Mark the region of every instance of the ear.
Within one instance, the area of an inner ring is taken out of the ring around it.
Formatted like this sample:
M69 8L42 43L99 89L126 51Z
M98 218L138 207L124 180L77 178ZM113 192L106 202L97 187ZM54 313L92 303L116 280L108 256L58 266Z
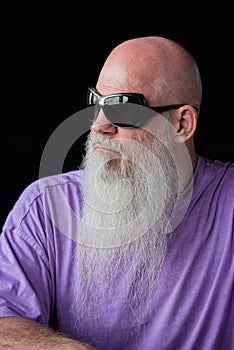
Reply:
M175 136L175 141L179 143L184 143L193 137L194 134L197 126L197 122L198 114L194 108L192 106L188 105L184 105L177 110L176 116L175 127L177 131L177 132Z

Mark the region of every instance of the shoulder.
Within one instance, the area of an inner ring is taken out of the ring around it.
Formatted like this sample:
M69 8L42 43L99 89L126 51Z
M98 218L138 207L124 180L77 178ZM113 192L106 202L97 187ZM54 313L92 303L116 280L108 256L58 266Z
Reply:
M53 201L55 204L58 198L57 193L68 193L70 197L80 195L80 182L83 175L83 170L75 170L69 172L58 174L52 175L36 180L28 185L23 191L15 203L6 220L4 227L11 229L16 229L28 214L34 212L38 217L44 210L45 196L56 197L56 201Z
M30 192L34 192L34 189L40 195L44 194L45 190L53 191L53 189L59 188L64 189L68 187L72 187L76 188L77 186L80 187L80 183L83 176L83 170L74 170L64 173L62 173L45 177L39 179L30 184L27 189L25 190Z
M194 179L194 183L196 187L203 191L225 191L225 196L233 195L234 191L234 163L230 162L226 162L219 160L215 160L199 156L197 166L195 170Z
M234 173L234 163L229 161L223 161L216 159L211 159L199 156L198 159L198 167L204 171L204 175L209 174L210 178L219 176L220 177L230 177L230 179L233 179Z
M38 179L33 182L27 186L21 194L18 200L19 201L23 200L26 204L28 206L34 201L41 197L47 191L52 192L59 188L63 190L68 187L79 188L81 179L84 171L78 170L68 172L52 175Z

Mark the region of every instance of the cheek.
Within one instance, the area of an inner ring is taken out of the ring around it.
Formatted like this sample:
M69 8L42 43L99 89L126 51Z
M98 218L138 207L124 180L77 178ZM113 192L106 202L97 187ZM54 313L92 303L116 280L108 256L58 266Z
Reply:
M155 136L151 134L145 130L141 129L137 129L127 130L127 129L122 131L121 136L119 133L119 141L121 144L123 148L125 157L129 160L132 160L133 156L133 152L135 157L137 156L136 152L144 152L144 149L147 144L150 144L155 141Z
M130 141L137 142L141 143L150 136L150 134L148 130L145 130L141 128L128 128L130 129L124 128L119 128L118 136L120 141L121 142L125 142Z

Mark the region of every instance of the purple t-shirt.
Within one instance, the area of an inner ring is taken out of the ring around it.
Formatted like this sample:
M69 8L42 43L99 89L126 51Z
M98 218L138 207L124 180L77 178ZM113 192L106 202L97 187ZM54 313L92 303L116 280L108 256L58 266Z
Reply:
M168 246L166 258L160 278L160 289L156 299L152 298L151 314L135 333L132 329L130 316L121 306L121 295L109 305L99 324L94 325L93 320L87 320L85 313L80 321L79 335L74 325L71 306L74 302L72 272L72 259L77 231L77 217L81 211L82 203L79 182L81 171L75 171L48 177L42 188L37 180L25 189L9 214L0 237L0 316L22 316L53 327L77 338L94 344L101 350L234 350L234 248L233 225L234 201L234 164L208 160L199 156L195 172L193 193L190 205L182 221L174 231ZM63 217L67 198L71 209L67 219Z

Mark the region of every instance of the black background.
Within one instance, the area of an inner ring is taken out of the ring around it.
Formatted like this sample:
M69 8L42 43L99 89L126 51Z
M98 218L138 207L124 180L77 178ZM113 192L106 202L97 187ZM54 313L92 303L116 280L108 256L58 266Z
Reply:
M86 85L94 85L106 57L115 46L126 39L139 36L156 35L166 36L176 40L190 50L199 65L204 88L202 107L195 140L198 153L213 159L218 158L224 161L234 161L233 119L234 115L233 93L234 71L233 32L234 15L226 14L185 11L171 11L170 15L164 11L159 11L149 8L142 8L135 3L133 12L126 13L124 3L119 4L111 2L108 7L98 3L83 3L83 10L50 2L45 3L33 2L1 5L1 162L0 223L2 225L9 211L26 185L39 178L39 164L45 144L56 127L68 117L85 107ZM71 149L64 163L63 171L77 168L82 155L82 145Z

